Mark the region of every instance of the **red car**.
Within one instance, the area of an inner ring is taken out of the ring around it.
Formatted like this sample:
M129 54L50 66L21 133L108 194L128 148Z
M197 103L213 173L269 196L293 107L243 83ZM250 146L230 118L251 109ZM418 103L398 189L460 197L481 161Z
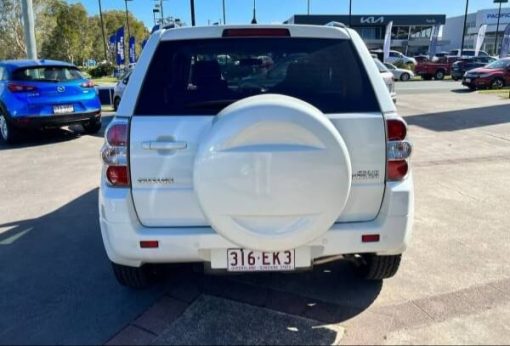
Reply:
M496 61L486 66L470 70L466 72L463 78L462 84L473 90L480 88L484 88L499 89L504 87L510 85L510 58L505 58Z
M452 64L460 58L457 57L444 57L446 58L441 58L436 61L425 61L416 65L415 69L415 73L420 76L421 76L423 80L430 80L433 78L436 80L443 80L446 75L450 75L451 71Z

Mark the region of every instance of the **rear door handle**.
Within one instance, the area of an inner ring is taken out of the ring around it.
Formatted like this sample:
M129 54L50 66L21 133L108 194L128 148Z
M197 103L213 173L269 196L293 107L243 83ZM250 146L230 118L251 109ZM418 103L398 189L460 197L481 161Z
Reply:
M146 142L142 142L142 148L146 150L183 150L187 148L187 143L183 141L144 141Z

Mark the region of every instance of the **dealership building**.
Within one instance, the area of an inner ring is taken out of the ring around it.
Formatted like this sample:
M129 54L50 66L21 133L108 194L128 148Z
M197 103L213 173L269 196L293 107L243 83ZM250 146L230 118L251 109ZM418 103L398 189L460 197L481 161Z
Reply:
M483 24L487 24L486 36L481 49L491 54L497 54L495 47L495 40L498 17L498 8L492 9L480 10L474 13L468 14L466 24L466 32L464 48L474 48L479 29ZM447 40L448 44L444 46L444 50L456 49L461 47L462 34L463 30L464 16L460 16L447 18L443 33L443 39ZM503 33L507 25L510 24L510 8L502 8L500 17L499 30L498 46L500 46L503 38Z
M370 49L378 49L383 47L385 32L387 24L391 21L393 22L391 48L402 52L407 55L411 56L428 52L431 34L434 26L444 25L446 21L446 15L352 15L349 19L349 15L295 15L289 19L284 23L295 24L300 24L323 25L333 21L340 22L349 25L359 33L369 48ZM443 38L438 40L438 50L443 50L443 46L451 44Z

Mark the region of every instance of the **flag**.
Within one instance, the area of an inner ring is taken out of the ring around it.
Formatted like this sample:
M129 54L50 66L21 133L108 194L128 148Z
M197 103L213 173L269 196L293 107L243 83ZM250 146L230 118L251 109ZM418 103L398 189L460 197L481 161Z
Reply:
M475 56L478 56L480 50L482 46L483 42L485 38L486 28L487 30L487 24L484 24L480 26L478 34L476 39L475 50Z
M112 34L109 38L108 43L108 55L109 59L113 57L114 57L116 48L116 34Z
M387 25L385 34L383 50L383 62L386 62L389 56L390 49L391 45L391 35L393 22L391 20Z
M442 25L435 25L432 29L432 33L430 38L429 49L429 53L428 51L429 58L432 58L436 53L437 52L438 40L440 33L442 33Z
M129 62L132 64L136 62L135 42L135 37L131 36L129 40Z
M116 35L116 61L117 65L120 65L125 64L124 42L124 27L122 27L117 30Z
M509 54L510 50L510 24L508 24L504 31L503 40L501 44L501 48L499 57L502 58L504 58Z

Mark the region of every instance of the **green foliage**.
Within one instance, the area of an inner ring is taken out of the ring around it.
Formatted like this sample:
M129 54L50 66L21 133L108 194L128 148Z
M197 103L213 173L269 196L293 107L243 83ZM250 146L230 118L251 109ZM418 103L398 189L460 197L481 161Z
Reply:
M92 78L98 78L112 75L114 71L114 67L112 63L108 62L100 64L94 68L90 69L88 72Z
M33 0L38 55L42 58L62 60L80 65L86 59L94 59L98 61L114 61L114 56L105 56L103 39L99 16L89 16L82 3L69 4L64 0ZM18 59L26 57L20 0L0 0L0 59ZM125 36L126 58L128 55L128 35L125 11L105 11L103 15L106 40L120 27L125 26ZM148 37L149 32L142 22L138 20L130 12L129 17L130 34L135 37L137 43L135 49L137 56L141 50L141 42Z

